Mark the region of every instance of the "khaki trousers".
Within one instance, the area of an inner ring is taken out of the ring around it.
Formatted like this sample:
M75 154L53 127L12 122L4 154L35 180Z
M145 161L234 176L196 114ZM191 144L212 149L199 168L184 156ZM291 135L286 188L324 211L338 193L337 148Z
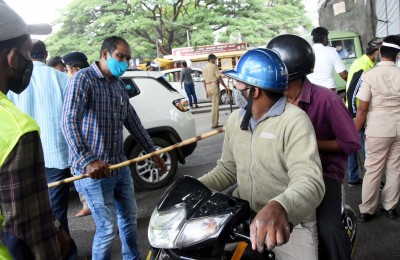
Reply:
M275 254L277 260L298 260L302 259L307 260L318 260L318 237L317 226L316 221L312 222L302 223L294 227L289 239L288 243L274 248L273 251Z
M219 115L219 105L220 93L218 84L208 84L207 87L207 92L211 100L212 104L211 117L212 127L216 127L218 125Z
M366 157L365 164L366 172L364 176L362 188L362 204L359 205L360 212L363 213L374 214L378 205L379 195L379 189L381 181L381 177L386 165L386 183L382 192L382 204L385 209L388 210L395 208L399 200L400 176L400 137L375 137L367 136L365 142L365 151Z

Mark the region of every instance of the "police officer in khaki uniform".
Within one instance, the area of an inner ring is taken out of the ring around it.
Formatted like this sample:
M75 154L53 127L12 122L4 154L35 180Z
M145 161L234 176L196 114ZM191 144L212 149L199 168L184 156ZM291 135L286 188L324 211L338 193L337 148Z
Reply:
M206 96L211 98L212 104L212 120L211 118L212 124L212 128L218 128L223 126L218 124L219 114L219 98L220 96L219 83L223 85L227 92L227 88L221 77L221 75L216 64L217 57L213 54L208 55L208 62L204 68L202 72L203 76L203 81L206 92Z
M362 77L362 85L356 97L360 100L355 122L357 130L360 131L366 121L365 136L365 148L366 156L365 165L366 171L363 182L362 189L362 204L360 204L360 222L367 222L372 218L378 205L379 195L379 190L382 174L386 165L386 184L382 192L382 206L379 210L390 219L396 218L397 214L395 209L399 200L400 178L400 161L399 157L400 151L400 69L395 66L396 57L400 52L400 37L392 35L385 38L380 49L382 60L376 67L365 73Z

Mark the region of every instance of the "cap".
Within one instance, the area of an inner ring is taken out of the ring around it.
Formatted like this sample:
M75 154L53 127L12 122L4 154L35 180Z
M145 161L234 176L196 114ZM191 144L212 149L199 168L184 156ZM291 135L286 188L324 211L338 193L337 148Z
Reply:
M371 41L368 42L366 50L368 51L366 52L372 53L378 50L380 46L383 42L383 38L378 37L374 37Z
M0 0L0 41L3 41L15 38L25 34L38 35L46 35L52 33L52 28L50 24L42 23L44 24L37 24L27 25L21 17L11 8L3 1L5 0Z
M69 64L79 62L84 62L88 60L87 56L84 53L80 52L72 52L68 54L67 54L62 58L65 64Z

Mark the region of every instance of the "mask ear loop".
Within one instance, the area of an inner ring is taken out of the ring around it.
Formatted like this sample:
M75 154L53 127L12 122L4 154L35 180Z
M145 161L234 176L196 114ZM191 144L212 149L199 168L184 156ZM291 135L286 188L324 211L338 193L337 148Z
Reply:
M241 123L240 128L241 130L246 131L248 130L249 122L252 115L251 110L252 110L253 98L255 89L256 88L252 86L250 89L249 97L248 99L248 103L246 107L246 112Z

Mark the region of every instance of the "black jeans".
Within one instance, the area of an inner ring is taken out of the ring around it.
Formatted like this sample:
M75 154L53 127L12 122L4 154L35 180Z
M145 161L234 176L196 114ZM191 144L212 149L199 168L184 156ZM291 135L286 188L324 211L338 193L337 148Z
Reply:
M68 220L67 218L68 208L70 184L63 184L49 189L49 193L51 206L54 213L58 220L59 220L62 227L69 236ZM46 174L47 182L49 183L61 180L72 176L69 168L63 169L50 168L46 168Z
M317 209L317 221L319 240L320 254L318 259L330 260L351 260L351 249L350 240L346 233L344 225L342 222L341 211L341 203L342 199L341 190L341 184L336 180L330 178L324 177L325 189L326 187L325 195L321 203Z

